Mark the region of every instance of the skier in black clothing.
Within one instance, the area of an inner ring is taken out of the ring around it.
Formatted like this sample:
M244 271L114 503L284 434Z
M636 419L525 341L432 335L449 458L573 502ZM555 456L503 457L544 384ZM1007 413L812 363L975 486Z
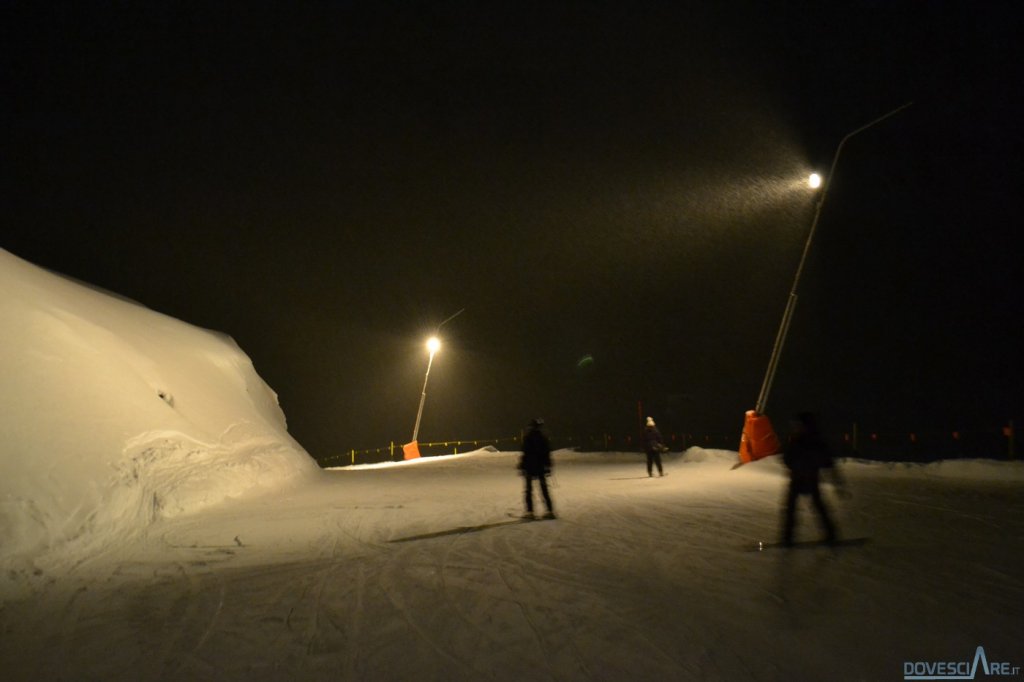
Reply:
M525 480L525 494L526 512L523 518L528 519L534 519L533 507L532 484L534 478L538 479L541 492L547 511L543 518L548 519L555 519L552 502L547 483L547 476L551 473L552 465L550 444L542 429L544 423L542 419L538 418L531 421L529 428L523 439L522 448L522 454L518 467Z
M652 417L648 417L646 423L643 436L644 440L645 450L647 457L647 471L650 478L653 474L653 469L656 464L659 476L665 476L661 459L661 453L668 450L664 443L663 438Z
M792 547L797 499L803 495L809 495L820 517L825 534L824 542L833 543L837 540L836 529L821 494L820 485L820 469L830 470L834 483L845 491L845 484L836 468L829 447L819 432L816 417L807 411L797 415L792 423L793 429L782 459L790 472L790 483L786 499L782 544Z

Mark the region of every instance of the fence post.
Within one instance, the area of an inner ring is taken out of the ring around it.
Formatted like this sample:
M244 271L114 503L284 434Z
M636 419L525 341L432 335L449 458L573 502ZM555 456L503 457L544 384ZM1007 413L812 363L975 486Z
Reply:
M351 464L354 465L355 461L355 451L353 448L351 451Z

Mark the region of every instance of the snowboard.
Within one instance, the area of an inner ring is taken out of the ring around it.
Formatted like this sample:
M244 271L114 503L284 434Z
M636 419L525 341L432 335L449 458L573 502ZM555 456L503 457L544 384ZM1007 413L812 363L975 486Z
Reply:
M835 549L862 546L868 543L871 538L865 537L856 537L852 538L841 538L830 543L824 540L812 540L795 542L791 545L787 545L781 542L774 542L756 541L744 547L745 551L757 552L778 549L810 549L822 547Z
M528 523L536 521L540 521L553 520L557 519L557 516L553 518L546 518L542 515L537 515L532 518L525 517L525 519L522 514L518 513L507 512L506 515L512 518L517 519L525 523Z

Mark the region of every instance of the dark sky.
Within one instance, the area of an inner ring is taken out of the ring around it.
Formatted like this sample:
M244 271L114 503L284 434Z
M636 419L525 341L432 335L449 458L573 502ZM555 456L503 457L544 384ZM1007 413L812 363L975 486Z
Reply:
M744 410L753 407L813 213L815 196L798 184L812 168L825 172L843 135L910 100L914 106L849 140L830 186L767 413L779 422L796 408L817 408L832 422L904 429L994 427L1023 416L1020 185L1022 68L1014 55L1023 28L1016 2L670 2L64 3L6 2L1 5L3 86L3 247L25 259L128 296L156 310L233 336L279 395L293 434L316 456L407 441L411 433L427 358L423 343L432 328L457 310L466 310L442 329L446 345L433 364L420 441L514 435L531 416L544 415L554 435L634 432L639 400L666 431L739 432Z

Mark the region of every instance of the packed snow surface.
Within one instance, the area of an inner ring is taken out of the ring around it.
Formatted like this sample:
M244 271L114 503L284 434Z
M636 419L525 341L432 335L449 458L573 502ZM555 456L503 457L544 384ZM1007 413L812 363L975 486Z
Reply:
M521 523L521 481L515 473L516 453L482 452L396 464L332 470L281 493L235 499L194 514L159 519L142 534L57 575L31 598L8 602L0 613L0 653L9 679L328 680L901 680L904 662L971 659L979 645L990 659L1022 663L1024 469L1018 464L956 463L954 475L945 475L946 464L910 467L844 462L852 499L838 499L826 490L844 536L870 538L859 547L753 550L757 541L776 540L785 475L776 457L732 470L737 453L692 450L666 458L667 477L648 478L641 455L556 452L553 493L558 519ZM813 538L819 533L809 509L802 510L798 538Z

